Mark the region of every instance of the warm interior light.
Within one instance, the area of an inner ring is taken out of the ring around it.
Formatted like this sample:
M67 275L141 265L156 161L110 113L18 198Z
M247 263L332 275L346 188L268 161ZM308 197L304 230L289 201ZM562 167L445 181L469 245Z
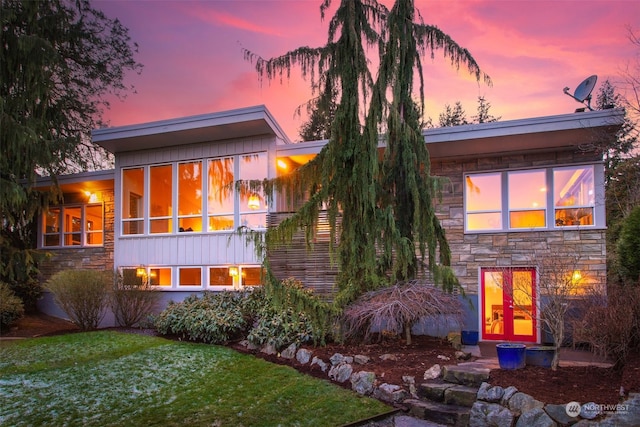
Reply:
M145 268L141 267L140 267L136 269L136 276L138 277L142 277L146 275L146 271Z
M277 165L280 169L285 170L289 169L288 168L288 163L282 159L278 159L277 161Z
M239 275L238 267L229 267L229 276L235 277Z
M575 283L579 282L582 278L581 272L579 270L575 270L572 274L572 281Z
M257 195L253 194L254 195L249 196L248 203L248 207L253 210L255 210L260 209L261 205L260 204L260 199Z

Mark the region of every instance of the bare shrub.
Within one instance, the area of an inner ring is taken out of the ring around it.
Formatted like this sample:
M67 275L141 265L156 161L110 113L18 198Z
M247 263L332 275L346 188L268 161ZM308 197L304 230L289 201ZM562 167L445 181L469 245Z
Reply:
M87 270L67 270L56 273L47 283L45 287L53 293L55 301L58 305L81 330L96 330L105 314L108 300L108 295L113 282L113 273L109 271Z
M606 356L615 362L616 367L621 368L624 364L630 351L640 345L640 287L634 287L614 285L609 288L606 295L591 296L583 301L583 316L575 324L579 329L574 331L574 339L588 344L592 352Z
M431 284L418 281L410 281L367 293L362 296L344 310L342 317L345 339L360 337L368 341L374 331L388 331L399 335L404 332L407 345L411 344L411 327L418 321L422 319L434 319L443 316L461 325L463 311L462 304L455 295L447 293Z
M136 275L136 270L130 268L119 275L111 294L110 303L115 319L117 325L127 327L131 327L138 324L152 314L159 304L160 293L152 291L146 276L140 277Z

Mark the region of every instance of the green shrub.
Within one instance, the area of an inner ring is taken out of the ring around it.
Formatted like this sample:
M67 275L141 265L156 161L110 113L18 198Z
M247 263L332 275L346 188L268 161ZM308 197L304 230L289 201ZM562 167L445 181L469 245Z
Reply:
M110 303L116 322L119 326L131 327L147 319L154 311L158 305L160 294L152 290L147 281L140 277L136 277L136 270L125 270L121 276L120 274L111 294Z
M252 327L247 337L250 342L256 345L273 344L278 351L293 343L300 344L305 342L324 343L332 314L330 307L313 294L311 290L305 289L300 281L290 278L280 282L271 283L265 290Z
M113 273L109 271L87 270L67 270L56 273L47 283L46 287L53 293L55 301L58 305L81 330L96 330L105 314L108 301L108 295L113 282Z
M23 282L17 283L8 283L9 287L22 302L23 303L25 312L32 313L37 311L37 301L41 298L43 291L42 285L36 280L29 279Z
M167 308L158 315L155 320L155 326L159 333L166 335L173 334L180 336L188 340L219 344L223 344L233 339L240 337L247 327L248 314L243 310L247 301L248 293L224 291L225 292L204 292L201 298L193 294L180 303L170 303Z
M22 317L24 313L24 307L20 298L16 296L9 286L9 285L3 282L0 282L0 330L3 330L7 328Z
M617 248L619 273L624 280L636 284L640 281L640 206L636 206L624 220L620 233Z

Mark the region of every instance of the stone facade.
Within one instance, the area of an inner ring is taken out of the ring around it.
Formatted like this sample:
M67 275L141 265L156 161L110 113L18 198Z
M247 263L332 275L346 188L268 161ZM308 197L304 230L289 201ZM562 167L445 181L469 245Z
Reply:
M102 200L104 208L104 215L103 246L97 247L77 247L58 248L47 251L44 249L49 255L48 259L40 265L41 282L44 283L54 274L60 271L70 269L82 269L113 270L114 266L114 261L113 257L114 251L114 190L107 190L95 193L99 200Z
M555 152L526 154L455 160L432 160L431 174L437 176L444 177L448 180L444 185L442 199L436 206L438 216L446 232L452 255L452 266L466 292L470 294L478 294L479 274L479 267L534 267L541 254L561 248L581 255L581 270L585 272L585 283L590 284L604 283L606 276L606 264L605 229L590 228L578 229L511 232L473 233L464 234L464 208L463 203L464 173L548 167L599 162L600 158L596 154L571 151Z

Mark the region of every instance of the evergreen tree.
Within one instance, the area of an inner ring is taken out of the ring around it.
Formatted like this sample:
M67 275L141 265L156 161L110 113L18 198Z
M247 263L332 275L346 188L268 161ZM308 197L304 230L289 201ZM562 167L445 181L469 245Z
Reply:
M91 129L101 126L100 115L108 105L103 98L108 93L122 94L127 88L123 84L124 71L139 70L141 66L132 59L137 46L131 43L127 29L117 21L106 18L102 12L91 8L87 0L70 1L60 0L39 1L23 0L2 0L0 14L2 21L2 37L0 48L0 138L3 153L0 158L0 217L2 221L0 236L0 278L11 283L30 281L36 273L35 253L28 250L34 242L34 230L32 221L52 195L42 194L33 188L39 173L54 177L69 170L82 170L88 167L92 154L99 151L88 139Z
M439 127L445 127L456 126L470 124L467 120L465 112L460 101L457 101L453 107L448 104L445 105L445 109L439 116Z
M499 121L501 118L501 116L497 117L491 115L489 111L491 107L491 103L486 100L484 96L479 96L478 98L477 115L471 117L474 123L487 123Z
M320 109L335 103L335 117L332 123L329 141L316 158L293 173L268 183L260 183L268 192L277 190L300 196L306 192L311 196L294 215L266 233L266 246L284 241L298 229L306 228L309 238L321 207L326 205L333 238L340 218L339 244L336 250L340 269L337 300L339 304L347 303L364 292L389 283L389 272L394 280L412 279L418 270L415 248L429 255L429 266L435 266L435 250L440 245L442 261L448 262L448 247L430 201L434 195L433 180L429 175L429 160L420 125L424 102L421 55L441 48L456 67L463 63L478 80L491 81L481 71L469 53L436 27L414 22L415 10L414 1L398 0L390 12L373 0L342 0L329 24L329 37L326 45L319 48L302 47L277 58L265 60L246 50L245 58L254 60L260 76L272 79L288 76L293 65L299 65L304 76L310 75L320 97L331 97L330 103L316 102ZM364 46L376 46L381 54L377 80L373 84ZM383 165L379 165L377 150L381 128L387 129L387 147ZM414 70L418 72L420 97L419 106L412 99ZM321 7L321 17L330 5L331 0L325 0ZM332 89L339 95L336 103Z

